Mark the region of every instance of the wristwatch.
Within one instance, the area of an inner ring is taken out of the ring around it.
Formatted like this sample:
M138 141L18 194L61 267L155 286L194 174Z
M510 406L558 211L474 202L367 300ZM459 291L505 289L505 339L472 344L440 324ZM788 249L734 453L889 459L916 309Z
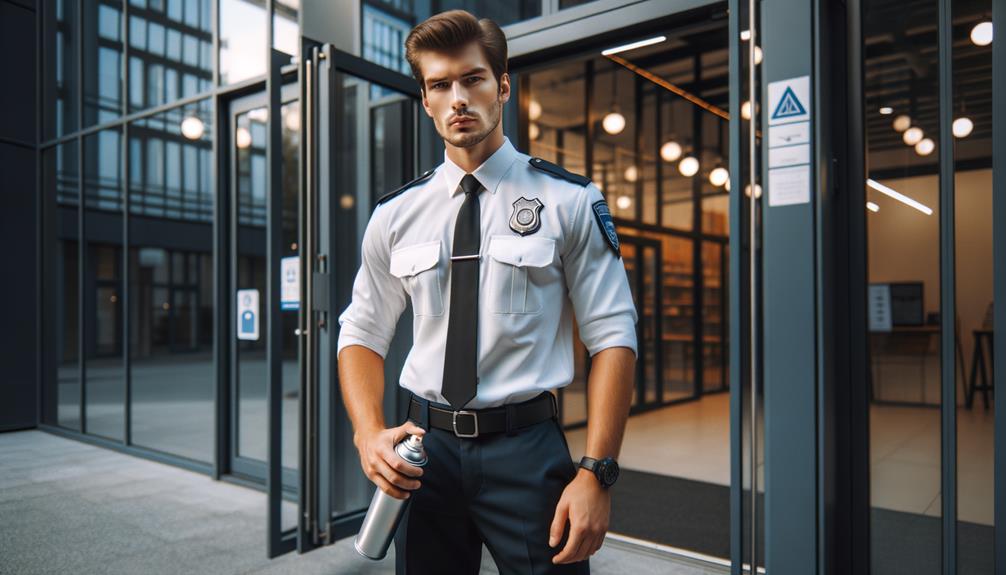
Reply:
M615 459L608 457L598 460L584 456L580 461L579 466L592 472L598 480L603 488L610 488L616 481L619 475L619 467Z

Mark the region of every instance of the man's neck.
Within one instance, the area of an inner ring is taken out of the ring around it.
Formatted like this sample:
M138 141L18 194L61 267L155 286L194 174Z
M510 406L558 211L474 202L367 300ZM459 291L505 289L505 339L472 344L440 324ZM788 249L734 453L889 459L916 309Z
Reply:
M451 161L467 173L472 173L500 148L505 141L500 122L488 136L479 143L469 147L456 147L445 141L446 155Z

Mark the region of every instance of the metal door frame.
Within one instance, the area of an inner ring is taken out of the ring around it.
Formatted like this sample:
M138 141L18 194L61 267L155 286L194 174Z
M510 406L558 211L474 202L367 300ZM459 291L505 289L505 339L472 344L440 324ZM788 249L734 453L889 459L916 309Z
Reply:
M339 151L343 137L338 120L342 112L341 81L346 74L373 85L380 85L417 100L420 94L414 79L302 36L299 67L302 135L301 139L300 182L301 308L299 327L300 343L300 416L298 526L284 532L280 523L281 492L279 478L280 429L270 426L270 454L268 464L268 555L272 558L295 549L302 554L357 533L367 509L338 512L332 494L337 458L351 448L351 437L345 436L350 423L338 393L336 353L338 336L337 315L349 298L356 269L355 255L347 255L357 248L355 229L356 210L341 210L335 198L336 178L344 168ZM279 415L281 384L275 377L270 380L270 423ZM417 171L418 130L412 135L410 164L413 174ZM270 90L270 110L279 102L275 90ZM413 112L413 121L418 122L418 105ZM396 398L386 398L386 403L396 403ZM270 197L277 196L277 190L271 188Z

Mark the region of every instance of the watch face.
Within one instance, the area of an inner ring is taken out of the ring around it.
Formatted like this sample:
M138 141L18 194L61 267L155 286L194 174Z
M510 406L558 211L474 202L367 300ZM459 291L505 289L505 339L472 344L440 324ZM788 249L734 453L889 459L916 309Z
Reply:
M598 462L599 477L603 485L610 486L615 483L619 475L619 468L617 462L613 459L607 458Z

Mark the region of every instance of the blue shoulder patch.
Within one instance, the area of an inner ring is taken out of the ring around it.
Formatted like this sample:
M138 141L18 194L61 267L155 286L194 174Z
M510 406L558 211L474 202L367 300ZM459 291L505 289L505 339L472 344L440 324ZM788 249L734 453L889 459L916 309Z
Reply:
M585 186L591 182L590 178L570 172L560 166L537 157L534 157L529 160L529 165L535 168L545 172L551 175L577 184L581 186Z
M617 257L620 258L620 246L615 227L611 216L609 208L604 199L596 201L592 205L592 210L595 216L596 221L601 231L602 235Z
M402 193L427 179L435 173L435 169L429 169L421 175L397 189L384 195L377 200L375 207L384 203L396 197Z

